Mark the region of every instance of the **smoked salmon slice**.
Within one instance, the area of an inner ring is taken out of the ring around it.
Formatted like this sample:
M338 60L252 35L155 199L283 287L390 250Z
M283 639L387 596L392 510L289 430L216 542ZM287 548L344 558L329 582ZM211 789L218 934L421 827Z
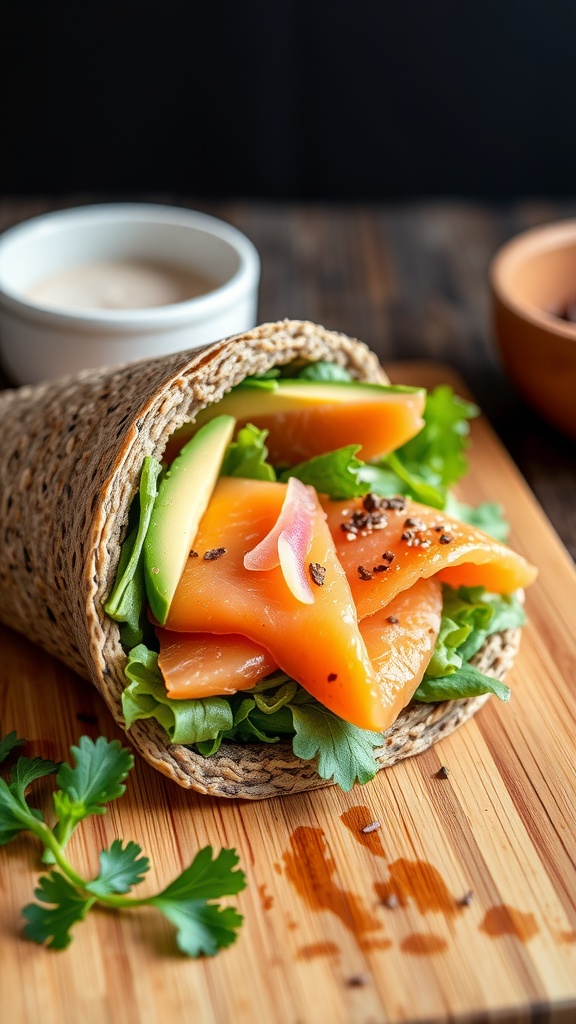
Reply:
M384 608L361 620L360 627L378 681L380 697L385 714L385 729L392 725L403 708L408 704L421 681L432 656L440 628L443 602L441 584L437 578L419 579L409 590L400 593Z
M350 444L359 444L361 458L366 461L396 449L418 433L424 423L425 391L417 389L395 390L368 384L344 384L315 386L312 382L294 381L298 399L287 393L291 382L285 381L272 398L264 392L241 386L226 394L216 406L211 406L199 412L194 423L186 424L171 436L163 458L169 463L195 431L218 413L227 413L235 417L238 431L248 423L269 431L266 443L272 465L295 465L300 462Z
M309 605L297 599L289 589L280 566L260 572L244 568L244 556L264 539L278 521L288 485L240 478L220 478L194 541L195 556L189 558L173 599L165 625L168 630L186 632L238 633L258 643L270 653L279 667L337 715L365 729L383 730L385 717L376 676L359 629L354 602L321 507L312 489L316 506L313 536L307 559L314 599ZM313 574L310 566L322 569Z
M443 580L453 585L482 585L494 592L508 593L531 583L537 571L520 556L473 527L407 499L372 496L343 502L323 501L324 512L312 488L305 489L313 496L313 535L305 566L311 577L312 603L305 603L292 592L280 565L260 571L245 568L244 558L276 530L287 494L287 484L238 478L220 478L199 528L191 554L173 599L162 636L161 663L171 697L208 695L208 690L197 691L202 670L195 668L187 685L182 664L197 664L198 645L205 645L207 685L212 694L248 688L279 667L334 713L361 728L382 731L389 727L416 690L432 654L440 626ZM208 662L229 659L227 689L218 689L224 677ZM229 633L243 638L236 658L229 653ZM189 634L179 647L173 633ZM194 638L191 634L217 634L211 640Z
M225 636L207 633L176 633L157 627L160 650L158 664L164 679L168 696L174 699L204 698L216 695L230 695L240 690L249 689L277 669L276 661L267 650L247 638L236 634Z
M382 498L369 494L362 499L343 501L322 500L339 559L346 572L360 620L388 604L401 592L408 589L419 579L435 576L452 586L483 586L493 593L510 593L531 583L538 571L521 556L476 528L458 521L442 512L404 498Z
M440 626L442 610L442 590L440 582L432 578L420 580L408 590L399 594L386 608L361 621L360 630L376 675L381 702L386 717L382 729L392 724L404 706L409 702L420 682L433 652ZM160 643L159 663L169 696L175 699L199 698L249 689L278 668L269 652L256 642L237 635L178 633L158 628L157 633Z

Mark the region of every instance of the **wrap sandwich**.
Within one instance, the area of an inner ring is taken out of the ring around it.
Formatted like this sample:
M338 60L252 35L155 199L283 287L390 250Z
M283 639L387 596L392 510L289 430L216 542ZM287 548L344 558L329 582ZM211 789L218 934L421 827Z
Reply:
M192 428L218 414L217 402L248 378L257 384L278 374L291 378L313 364L338 366L348 379L380 385L389 383L375 356L360 342L307 322L283 321L189 352L109 370L88 371L74 377L0 394L2 505L1 509L0 618L94 683L118 722L128 730L133 745L148 762L181 785L212 795L257 799L330 785L332 775L321 773L313 742L296 745L280 730L277 736L239 731L242 743L225 727L217 742L173 742L162 711L156 715L154 699L142 697L143 713L127 712L126 694L137 675L126 673L133 657L120 623L110 614L112 596L131 552L126 550L128 533L143 528L133 521L146 465L160 462L179 436L184 446ZM460 533L455 518L407 500L372 496L366 486L359 497L329 506L308 483L293 484L288 467L283 481L245 480L242 486L267 495L281 517L289 490L316 504L318 524L332 521L335 544L352 552L345 575L367 585L395 578L392 549L379 553L379 565L361 565L357 553L374 525L402 527L404 550L429 547L436 532L435 557L445 560L426 572L440 593L440 579L446 580L445 549ZM368 736L376 770L424 749L468 719L488 697L486 692L455 700L426 699L408 703L382 733L366 730L366 718L351 725ZM479 591L492 576L481 564L505 563L504 577L515 590L531 581L535 573L522 559L473 530L460 538L480 553L478 574L459 576L463 554L446 584L469 587L462 600L488 614ZM259 685L260 705L270 712L279 690L303 693L292 702L314 700L308 718L320 715L317 694L300 690L298 665L289 642L268 652L260 634L247 636L250 643L273 657ZM500 681L512 663L518 647L518 617L503 615L498 631L483 630L484 642L471 659L476 671ZM168 630L188 634L204 630L203 620L178 619L166 609ZM214 546L198 560L193 549L189 558L204 572L227 565ZM325 563L312 563L313 600L323 594ZM406 595L409 585L403 584L379 602L385 607ZM231 506L225 479L218 484L224 511ZM157 610L147 611L148 625L161 635ZM444 627L436 608L436 626L427 630L436 640ZM371 619L378 602L368 598L364 616ZM331 716L340 706L328 687ZM424 572L417 571L410 584L424 585ZM386 629L397 626L399 617L390 612ZM215 633L241 632L219 625ZM255 549L266 537L253 535ZM434 646L428 637L428 660Z

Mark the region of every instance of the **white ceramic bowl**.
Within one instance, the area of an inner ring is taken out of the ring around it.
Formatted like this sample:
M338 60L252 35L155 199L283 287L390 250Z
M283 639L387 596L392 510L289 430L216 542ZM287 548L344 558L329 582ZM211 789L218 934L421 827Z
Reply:
M145 204L110 204L84 207L46 214L11 228L0 237L0 359L14 383L33 383L90 367L116 365L148 357L194 348L255 326L260 263L256 248L240 231L213 217L181 208ZM213 290L185 301L137 309L71 309L46 305L27 295L28 290L45 279L86 264L126 260L173 264L203 274L214 282Z

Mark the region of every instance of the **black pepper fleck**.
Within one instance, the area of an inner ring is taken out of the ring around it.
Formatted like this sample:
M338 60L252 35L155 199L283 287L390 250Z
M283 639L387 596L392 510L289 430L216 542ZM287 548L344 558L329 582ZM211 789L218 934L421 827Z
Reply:
M450 773L449 769L445 766L443 764L435 775L436 778L445 779L449 777Z
M372 573L367 570L361 565L357 567L357 571L360 579L366 581L371 580L373 577Z
M448 544L452 542L453 538L451 534L446 533L442 533L438 541L442 544Z
M309 571L311 579L316 585L320 587L324 585L326 573L326 567L316 562L311 562L309 565Z
M192 549L191 549L189 553L189 557L194 558L200 557L198 555L198 554L199 553Z
M387 617L386 621L387 621L392 624L398 624L399 620L397 616L393 615L391 615Z
M330 673L327 678L328 683L329 682L334 682L338 677L337 678L337 673Z
M226 553L226 549L223 547L219 547L221 548L216 548L206 551L203 556L203 560L215 560L220 558Z

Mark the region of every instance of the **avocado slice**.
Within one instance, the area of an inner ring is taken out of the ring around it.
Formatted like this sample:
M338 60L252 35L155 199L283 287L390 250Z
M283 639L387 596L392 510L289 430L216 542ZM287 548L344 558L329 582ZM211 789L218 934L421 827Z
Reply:
M232 415L219 415L203 426L183 448L162 480L154 505L144 544L144 559L146 592L153 615L159 624L165 623L174 594L183 571L201 519L208 505L218 477L224 456L232 438L236 422Z

